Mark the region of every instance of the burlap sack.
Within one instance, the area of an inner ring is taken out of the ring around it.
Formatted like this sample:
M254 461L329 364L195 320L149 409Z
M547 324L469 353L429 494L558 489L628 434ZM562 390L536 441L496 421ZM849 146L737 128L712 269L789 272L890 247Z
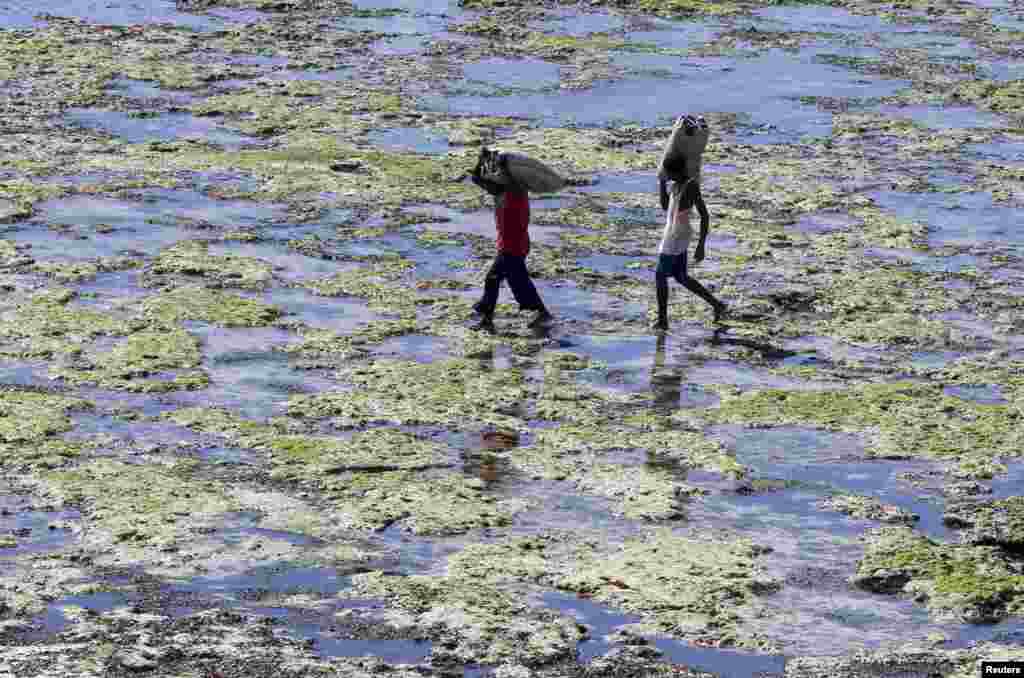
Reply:
M531 192L538 193L552 193L561 189L568 183L560 174L542 162L524 154L496 149L484 149L484 157L481 169L481 175L488 180L503 184L515 183Z
M684 181L691 178L700 181L702 155L707 145L709 137L709 126L702 116L685 115L678 118L666 143L659 166L658 174L660 179L665 180ZM685 161L685 175L672 171L672 167L680 157Z

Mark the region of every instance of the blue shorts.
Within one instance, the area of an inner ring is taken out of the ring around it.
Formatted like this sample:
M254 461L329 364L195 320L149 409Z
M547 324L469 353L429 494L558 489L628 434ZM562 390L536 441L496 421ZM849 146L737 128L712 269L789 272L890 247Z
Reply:
M683 253L678 255L659 254L656 273L667 276L674 276L679 272L685 271L687 254Z

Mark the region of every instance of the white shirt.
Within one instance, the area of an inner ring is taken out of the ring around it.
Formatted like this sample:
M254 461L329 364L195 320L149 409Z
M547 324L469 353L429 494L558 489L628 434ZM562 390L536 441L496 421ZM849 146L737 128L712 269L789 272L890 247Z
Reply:
M690 223L692 208L681 208L680 204L683 192L688 182L683 183L673 182L670 194L665 226L662 239L658 250L658 254L673 255L679 255L686 252L692 236L692 229Z

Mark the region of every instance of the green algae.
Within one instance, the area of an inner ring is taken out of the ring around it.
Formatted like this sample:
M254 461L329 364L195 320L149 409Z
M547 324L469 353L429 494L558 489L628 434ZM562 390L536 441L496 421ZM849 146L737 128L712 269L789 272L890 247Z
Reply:
M289 402L289 413L295 416L314 418L339 417L356 427L375 422L388 422L405 425L416 424L436 424L448 426L476 426L493 425L519 430L526 426L518 416L505 412L515 412L528 395L522 376L517 370L508 369L481 371L478 363L468 359L453 359L421 364L410 361L388 359L342 369L338 374L341 379L357 387L357 391L295 396Z
M14 242L6 240L0 240L0 270L7 271L31 264L35 261L32 257L25 254L17 248ZM2 203L0 203L0 209L4 209Z
M196 285L185 285L147 297L141 304L142 317L169 325L176 325L184 321L201 321L227 327L258 327L270 324L282 314L277 307L237 295Z
M484 483L441 468L425 475L415 472L451 465L450 458L443 447L400 431L380 429L357 433L347 440L315 436L281 434L272 426L242 419L226 411L206 408L190 408L167 413L170 420L202 432L223 435L236 445L269 452L274 467L272 478L300 483L323 494L337 524L358 530L380 530L400 520L404 529L416 534L457 534L476 527L508 525L519 502L497 500L483 492Z
M996 621L1006 616L1024 612L1024 576L1018 574L999 549L987 546L946 546L916 534L908 528L881 528L872 534L865 555L859 564L853 583L861 588L882 592L906 591L915 594L926 601L930 609L941 616L953 616L965 622L984 623Z
M340 334L330 330L304 327L300 329L301 341L284 346L281 350L297 359L300 367L307 368L321 368L340 367L350 359L365 355L374 344L378 344L390 338L418 333L423 329L423 325L413 318L401 318L394 320L385 320L373 321L358 328L350 334Z
M639 538L628 540L617 553L598 551L574 563L572 570L557 580L557 587L587 596L645 617L645 626L698 643L767 649L766 642L743 629L743 624L757 616L757 596L779 589L780 583L763 574L755 559L765 550L743 539L727 540L680 536L666 530L657 530Z
M132 334L105 353L97 354L88 365L53 366L50 371L52 377L62 379L73 384L95 384L105 388L138 392L160 392L184 389L196 389L205 387L208 381L205 373L196 369L201 364L201 353L198 338L178 327L161 330L145 330ZM171 378L165 378L170 371L182 371Z
M237 507L218 484L208 481L198 481L188 477L192 464L184 463L164 467L142 464L130 464L108 459L97 459L68 470L56 471L45 474L40 478L52 494L66 503L81 505L90 518L88 540L99 546L113 542L155 546L171 544L195 534L197 529L213 523L218 516Z
M374 429L373 431L357 433L347 440L310 436L275 436L266 443L276 462L288 468L280 475L328 475L361 470L415 470L445 465L449 460L440 446L394 430Z
M13 309L0 313L0 337L10 342L0 347L0 353L11 357L26 358L37 357L48 358L56 355L77 353L85 345L98 337L124 335L139 327L139 323L112 314L80 307L70 302L76 297L73 291L63 288L52 288L15 303Z
M15 459L22 453L22 447L54 444L50 451L60 454L61 444L52 438L58 434L71 430L72 424L67 415L74 411L89 409L93 406L87 401L67 396L4 388L0 393L0 442L7 452L0 456L0 464ZM45 449L24 450L32 455L45 454ZM72 455L72 445L67 445L68 455Z
M252 289L262 289L272 280L272 274L270 265L257 259L232 255L220 256L208 254L208 241L182 241L160 252L150 268L150 273L158 275L175 274L190 276L198 276L217 284L224 286Z
M419 575L404 577L388 576L378 571L353 576L353 589L345 596L383 598L404 612L403 626L415 628L438 640L432 653L434 661L494 664L518 660L533 666L574 657L577 643L584 638L583 631L574 620L544 609L531 607L517 593L487 582L477 582L460 578Z
M876 431L870 452L875 456L900 458L913 457L948 459L956 461L983 460L1020 454L1019 421L1021 413L1012 406L975 403L944 395L940 385L905 382L853 385L842 391L788 391L780 389L764 389L741 394L724 393L720 408L704 412L707 419L718 422L763 425L796 424L859 432Z
M466 182L456 180L472 167L473 160L468 154L452 153L441 156L392 152L355 145L330 133L303 129L281 135L273 148L224 151L180 143L159 148L128 147L122 155L98 156L90 161L91 166L120 170L141 170L158 168L165 172L175 170L248 172L261 183L252 196L273 201L296 201L305 197L333 204L359 206L370 204L387 207L438 202L450 205L469 205L479 200L479 190Z
M380 530L400 520L402 530L418 535L457 535L476 528L509 526L514 514L523 508L523 502L512 500L499 500L484 492L485 483L454 471L435 471L425 475L404 471L375 473L357 472L338 477L332 483L320 482L337 511L339 523L355 529Z
M430 297L420 297L409 293L411 285L407 285L404 281L408 273L415 265L402 257L388 257L376 262L373 266L354 268L337 273L330 277L310 280L303 283L306 288L321 296L352 296L367 299L369 309L377 311L396 314L405 319L414 318L418 307L431 302Z
M991 501L959 503L947 507L943 517L944 523L948 526L964 529L963 539L964 543L974 545L994 545L1013 550L1024 549L1024 497L1015 496L1009 498Z
M981 80L972 80L957 84L949 96L952 100L975 104L995 111L1019 116L1024 114L1024 80L1003 81Z

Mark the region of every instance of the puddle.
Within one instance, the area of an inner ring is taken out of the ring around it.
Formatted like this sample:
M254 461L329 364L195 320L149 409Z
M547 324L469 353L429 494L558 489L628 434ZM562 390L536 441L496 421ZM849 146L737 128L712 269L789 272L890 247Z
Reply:
M880 33L894 32L894 25L877 16L869 14L854 14L842 8L825 6L804 5L798 6L766 7L754 10L753 15L761 20L755 24L758 30L781 30L819 33L823 32L842 33L850 31Z
M625 275L650 283L654 277L654 264L649 257L642 257L602 254L594 254L589 256L577 258L577 263L582 267L588 268L594 271L606 274Z
M189 429L175 424L161 421L129 421L108 415L86 412L77 412L70 415L74 428L63 437L69 440L101 436L118 440L124 445L138 444L142 450L156 450L160 448L177 449L180 443L202 443L202 437ZM104 447L108 449L99 455L117 453L113 444Z
M690 381L700 384L724 384L736 386L742 388L750 387L755 388L773 388L795 390L818 390L816 385L773 374L765 370L723 360L710 360L688 370L688 377Z
M299 624L288 625L289 634L296 637L314 641L314 650L323 657L349 657L370 656L378 658L386 662L402 664L417 664L426 660L432 652L432 642L428 640L376 639L344 639L332 638L324 634L323 626L315 624Z
M245 257L259 259L273 268L275 276L287 281L294 282L329 276L340 272L344 265L336 261L315 257L311 257L289 248L287 242L294 234L289 230L287 239L250 243L230 241L209 243L208 251L211 255Z
M544 280L536 280L538 290L545 304L559 320L574 320L590 322L603 317L613 317L625 322L642 322L646 319L647 307L646 303L630 302L599 292L583 288L570 281L561 281L551 282ZM502 298L511 298L511 292L503 292Z
M247 599L251 600L254 596L265 596L269 594L306 593L325 598L333 598L341 591L350 588L351 576L341 574L333 568L299 567L282 562L256 566L246 573L219 577L194 577L186 581L176 582L169 587L176 593L198 593L212 596L226 602L240 603ZM228 533L229 539L238 537Z
M407 36L418 35L422 36L433 35L445 31L451 7L445 2L443 9L438 2L437 12L411 11L405 11L409 3L402 3L404 11L389 16L363 17L354 16L344 17L336 20L337 24L345 30L391 34L395 34ZM358 8L367 10L366 3L358 2Z
M67 596L49 605L42 621L45 631L51 634L59 633L65 630L71 623L63 613L63 608L74 606L83 608L98 614L104 613L128 604L128 598L125 594L118 592L101 592L75 596Z
M429 154L437 154L446 153L450 147L447 139L441 132L415 127L403 127L371 131L367 135L367 139L372 145L392 150L401 150Z
M837 461L847 457L864 458L864 443L860 436L817 429L791 426L750 429L738 427L724 427L718 432L735 445L738 462L753 467L757 472L775 475L796 465L803 466Z
M733 445L738 462L754 469L756 477L798 484L786 490L723 499L735 514L741 528L755 528L759 526L811 525L816 523L853 537L875 522L857 520L839 513L817 509L817 503L834 491L877 497L882 503L895 505L920 517L913 525L933 538L948 539L952 534L942 522L943 502L926 500L902 484L897 477L901 474L937 468L937 464L926 462L897 462L886 460L864 460L864 440L857 435L793 426L751 429L729 426L715 429L716 434Z
M946 386L943 390L944 394L973 402L984 404L1005 404L1007 401L1003 396L1001 388L997 385L956 385L954 386Z
M916 256L912 258L914 268L922 271L940 273L959 273L966 270L981 269L985 263L983 259L977 256L963 254L946 257L930 256L923 256L915 252Z
M968 128L999 129L1007 127L1010 123L1006 117L969 106L936 106L912 105L910 106L882 106L877 110L880 114L893 118L909 119L933 129L959 129Z
M814 62L817 53L807 50L795 55L772 49L765 55L738 62L723 58L690 59L688 63L694 66L684 78L637 78L599 83L587 90L511 97L450 96L430 95L422 98L425 108L456 114L529 116L544 125L560 126L572 123L580 125L602 125L617 121L628 121L646 125L667 124L678 111L665 107L676 99L682 87L693 100L700 100L705 110L751 115L751 124L755 127L770 126L773 132L761 135L761 141L791 141L804 135L826 136L831 133L832 115L812 105L798 103L803 96L874 97L889 95L910 84L904 81L869 79L842 68Z
M45 362L10 362L6 360L0 360L0 384L35 387L41 388L51 386L52 382L48 375L49 363Z
M698 21L676 21L654 17L645 17L645 30L627 31L626 37L631 41L641 43L649 43L659 48L678 49L686 49L714 42L725 28L722 24Z
M152 255L184 238L198 237L199 233L186 227L190 224L211 224L217 226L253 227L279 214L278 206L242 201L213 199L194 191L176 191L165 189L149 189L133 194L134 201L85 196L46 201L39 204L37 217L31 222L16 224L4 234L6 239L31 245L33 257L78 260L112 256L126 253ZM71 227L72 237L61 235L41 224L51 224Z
M358 298L350 297L334 297L320 296L303 288L284 288L274 290L265 294L262 300L274 304L287 314L288 319L296 319L312 327L332 330L342 334L350 333L362 325L382 318L383 316L367 308L366 301Z
M985 160L1004 162L1017 162L1024 163L1024 141L1012 141L1005 139L998 139L992 143L982 144L968 144L963 147L965 152L976 154Z
M35 17L42 15L77 18L92 23L122 26L144 24L170 24L202 31L217 30L230 26L229 20L236 17L233 13L224 12L220 17L198 15L175 11L175 0L148 0L141 2L130 0L6 0L0 3L0 28L17 28L38 27L46 21Z
M422 363L427 363L449 358L447 341L441 337L426 335L406 335L404 336L390 338L374 347L372 353L376 356L399 357L416 361Z
M379 55L392 56L413 56L421 53L433 40L425 35L400 35L396 37L386 37L375 41L369 45L370 50Z
M72 108L67 110L66 115L70 122L84 128L102 130L131 143L138 143L157 140L193 139L227 147L237 147L257 145L263 142L232 131L205 118L197 117L189 113L177 112L140 117L131 113L93 109Z
M46 509L53 508L46 506L34 506L28 496L0 493L0 537L13 535L16 546L0 547L0 559L17 555L41 553L63 548L76 539L71 524L81 522L81 515L78 511L69 509L56 511Z
M799 232L809 234L826 234L848 230L860 222L844 213L821 212L804 215L793 224L788 226L787 229L792 229Z
M209 406L229 408L247 418L261 419L284 414L288 401L293 395L331 389L336 384L307 370L298 370L291 367L289 354L272 350L268 344L261 348L248 348L227 349L217 352L207 351L203 367L209 377L209 385L201 391L175 392L166 396L166 401L187 406ZM230 333L235 336L243 336L248 330L236 330Z
M777 655L768 655L699 647L671 638L647 636L650 643L664 654L662 660L700 671L709 671L722 678L757 678L766 674L781 675L785 666L785 658ZM559 612L573 617L589 627L589 638L580 642L577 649L579 662L588 663L596 657L605 654L615 646L605 638L624 625L641 623L640 617L622 613L595 602L556 592L548 592L542 595L542 603Z
M562 69L558 64L549 63L537 58L509 59L499 58L490 58L467 64L463 68L465 78L472 82L482 82L496 87L533 90L538 90L558 86Z
M580 187L576 190L585 193L655 193L658 189L657 172L632 172L630 173L599 173L589 177L595 182L591 185ZM704 175L708 173L705 166Z
M919 351L911 354L910 362L912 366L920 368L941 368L958 359L964 356L962 353L951 351Z
M577 12L557 8L549 11L544 19L532 20L527 23L528 29L565 35L584 36L596 33L609 33L622 31L626 25L626 19L618 15L605 13L585 12ZM682 27L686 24L676 24Z
M929 243L935 246L946 244L975 245L982 242L995 242L1021 248L1024 244L1024 213L1020 209L998 206L993 203L991 194L983 192L964 193L953 196L940 193L911 193L892 191L884 191L868 194L881 207L895 213L899 217L926 224L929 228Z
M164 90L158 84L148 81L119 77L111 80L109 84L108 93L129 98L142 99L171 99L176 103L183 104L192 100L193 96L189 93Z

